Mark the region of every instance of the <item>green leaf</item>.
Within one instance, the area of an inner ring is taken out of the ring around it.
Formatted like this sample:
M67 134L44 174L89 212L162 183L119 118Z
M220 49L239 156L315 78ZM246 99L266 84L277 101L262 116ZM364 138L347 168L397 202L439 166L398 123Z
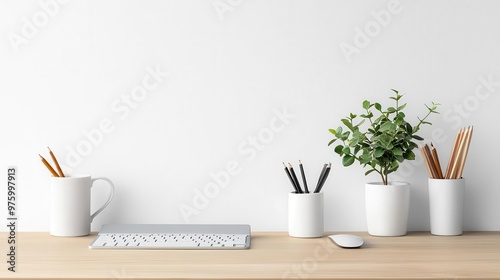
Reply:
M355 138L352 138L348 143L349 147L357 147L359 142L359 139Z
M382 124L379 130L382 132L388 131L390 130L394 130L396 126L396 125L391 122L386 122Z
M404 156L405 159L410 160L415 160L415 154L411 151L407 151L407 152Z
M422 141L425 139L417 135L412 135L412 139L413 138L417 140Z
M354 154L357 154L361 148L361 146L360 145L356 145L354 148Z
M396 118L400 120L404 121L404 119L406 115L402 112L398 112L398 114Z
M387 107L387 112L392 113L393 113L397 110L393 107L389 107L388 109Z
M353 130L353 127L350 120L346 119L341 119L341 121L348 129Z
M350 134L350 132L348 131L343 133L342 133L339 138L344 141L346 141L348 138Z
M365 149L361 155L360 158L361 159L365 161L367 161L371 160L371 158L370 151L367 149Z
M370 103L368 100L364 100L366 101L363 101L363 105L362 105L364 109L368 110L369 109L371 104Z
M372 118L373 116L373 114L370 110L367 115L365 114L361 114L360 117L367 119Z
M333 139L328 143L328 147L329 146L334 143L337 139Z
M407 149L410 151L416 148L418 148L418 145L415 143L411 141L408 143L408 145Z
M381 111L382 107L380 103L375 103L374 106L378 111Z
M342 146L344 145L337 145L334 149L335 153L339 154L341 157L343 154L343 152L342 151L344 147Z
M382 122L383 120L387 120L387 117L384 115L382 115L378 117L374 122L376 124Z
M353 164L355 159L354 156L350 155L345 155L342 160L343 167L344 166L346 167L351 165Z
M336 135L336 131L333 129L329 129L329 132L333 134L334 135Z
M374 140L379 143L380 147L384 148L386 150L392 150L394 146L392 143L392 139L390 135L384 134L380 134L382 135L377 136Z
M424 104L427 109L428 109L430 113L434 113L439 114L438 110L437 112L437 107L442 104L432 102L432 107L427 106L429 105Z
M398 156L402 156L403 154L403 152L401 148L397 147L395 147L392 151L394 155Z
M374 153L374 157L377 158L382 157L384 155L385 151L382 149L376 149Z
M404 95L400 94L399 93L397 90L393 89L392 90L395 94L396 92L396 97L390 99L393 99L397 101L399 101L402 97Z
M407 134L411 135L413 133L413 129L411 125L408 123L406 123L405 126Z
M398 111L400 111L404 109L406 107L407 103L406 103L402 105L397 108Z
M375 171L377 170L375 169L372 169L368 170L366 173L365 171L365 176L366 176Z
M355 126L355 127L359 127L367 120L363 120L356 125Z

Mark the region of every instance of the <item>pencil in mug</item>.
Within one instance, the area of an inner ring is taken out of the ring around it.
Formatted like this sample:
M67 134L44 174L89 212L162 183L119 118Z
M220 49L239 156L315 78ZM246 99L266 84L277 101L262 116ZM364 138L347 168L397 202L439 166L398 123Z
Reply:
M423 146L421 144L419 147L420 150L425 163L429 174L429 177L432 179L434 179L434 175L431 169L430 161L427 157L427 154L426 154Z
M60 177L59 175L45 159L46 158L44 158L39 154L40 157L42 162L51 173L54 177Z
M288 164L288 168L292 177L293 180L299 192L300 193L304 193L301 188L300 184L296 176L296 172L295 174L293 167L289 162Z
M301 161L299 159L299 165L301 173L304 186L304 191L305 193L309 193L309 189L308 188L306 179L304 169Z
M424 147L425 157L428 162L429 166L430 166L432 178L439 179L440 179L438 169L438 167L436 167L435 161L434 161L432 153L429 148L427 144L425 144Z
M55 156L49 147L47 147L49 151L49 153L56 167L58 173L60 177L65 177L65 176Z
M450 175L451 179L458 179L462 177L463 169L464 168L472 135L473 129L472 127L468 127L461 135L461 137L459 147L457 153L454 157L455 158L452 169Z
M297 187L290 173L290 172L284 162L283 161L284 169L295 191L295 193L300 193L298 188Z
M452 168L456 159L456 155L459 148L460 142L463 132L463 128L462 128L458 131L452 150L448 163L445 176L446 179L450 179L451 178Z
M52 166L48 163L48 161L39 154L40 158L42 162L51 173L54 177L65 177L65 176L55 156L48 146L47 147L49 151L51 157L55 164L58 171L57 173Z
M322 173L322 178L321 176L320 181L315 190L314 193L319 193L323 187L330 171L331 167L331 163L328 163L328 164L325 169L325 171L326 172Z
M431 151L434 163L436 167L438 173L438 177L441 179L445 178L443 176L442 170L439 159L436 147L431 143Z
M420 146L421 151L428 170L430 178L439 179L458 179L462 178L463 171L468 153L473 132L473 126L460 129L457 134L450 156L446 170L444 174L442 172L436 147L431 144L432 149L429 149L428 145Z

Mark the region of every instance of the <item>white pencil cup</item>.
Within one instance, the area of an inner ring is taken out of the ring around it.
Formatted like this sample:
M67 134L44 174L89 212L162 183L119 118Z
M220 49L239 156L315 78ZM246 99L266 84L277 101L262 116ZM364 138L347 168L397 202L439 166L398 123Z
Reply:
M431 234L436 235L453 236L462 234L462 230L464 207L465 185L465 179L433 179L429 178L428 182L429 192L430 220Z
M288 223L289 235L293 237L309 238L320 237L324 234L324 197L323 193L304 193L300 194L296 193L289 193L288 198Z
M94 218L109 205L114 193L114 186L111 180L103 177L99 178L93 178L89 175L71 175L66 177L51 177L49 186L50 190L50 234L54 236L85 236L90 234L91 228L91 223ZM110 188L109 196L105 203L98 210L91 214L91 189L95 181L102 180L107 182Z

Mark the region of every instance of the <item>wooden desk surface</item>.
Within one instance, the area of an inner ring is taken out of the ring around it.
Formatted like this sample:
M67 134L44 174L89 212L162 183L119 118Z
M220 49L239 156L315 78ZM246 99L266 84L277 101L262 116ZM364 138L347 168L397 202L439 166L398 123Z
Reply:
M251 248L247 250L203 251L175 250L89 250L88 246L95 236L79 237L53 237L46 233L17 233L17 264L15 273L8 271L4 260L0 274L0 278L39 278L118 279L122 278L137 279L274 279L300 278L321 279L477 279L500 279L500 232L466 232L463 236L451 237L432 236L427 232L415 232L402 237L374 237L364 233L357 233L365 239L365 245L360 249L342 249L337 247L326 238L308 239L291 238L285 233L252 233ZM6 260L6 242L0 247Z

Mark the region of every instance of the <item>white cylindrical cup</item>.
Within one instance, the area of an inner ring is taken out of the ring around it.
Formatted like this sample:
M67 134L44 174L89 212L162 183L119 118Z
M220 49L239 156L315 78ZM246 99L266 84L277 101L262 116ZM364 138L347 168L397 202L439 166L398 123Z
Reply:
M49 186L50 190L50 234L54 236L85 236L90 234L92 220L105 208L109 205L114 193L114 186L111 180L105 177L93 178L89 175L70 175L65 177L51 177ZM93 183L98 180L104 180L109 184L110 188L109 196L105 204L92 214L90 213L91 209L91 190Z
M429 179L428 181L429 193L430 218L431 234L436 235L446 235L453 236L462 234L463 217L464 209L465 183L465 179Z
M323 193L304 193L300 194L294 193L289 193L288 200L288 223L289 235L293 237L301 237L305 238L320 237L324 234L324 197Z

